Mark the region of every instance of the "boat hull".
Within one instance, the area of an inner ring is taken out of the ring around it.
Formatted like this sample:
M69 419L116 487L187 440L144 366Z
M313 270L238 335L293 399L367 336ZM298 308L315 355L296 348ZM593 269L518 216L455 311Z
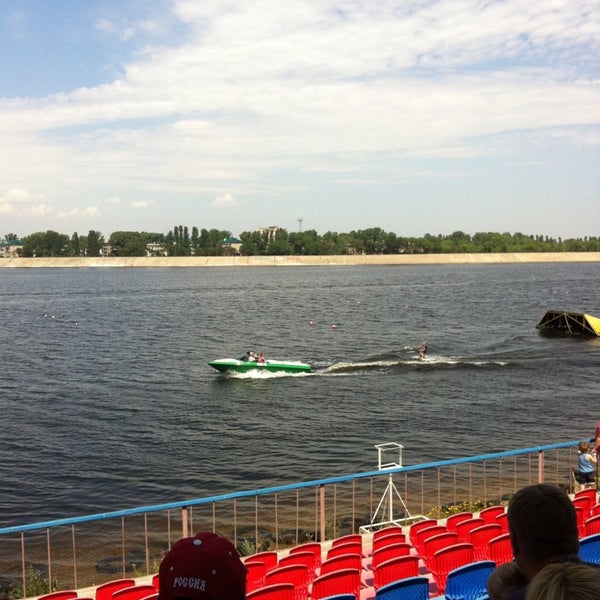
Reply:
M235 359L218 359L208 362L209 365L221 373L245 373L253 371L264 372L304 373L311 372L311 366L305 363L297 362L289 362L273 360L268 360L263 363L259 363L255 361L243 361Z

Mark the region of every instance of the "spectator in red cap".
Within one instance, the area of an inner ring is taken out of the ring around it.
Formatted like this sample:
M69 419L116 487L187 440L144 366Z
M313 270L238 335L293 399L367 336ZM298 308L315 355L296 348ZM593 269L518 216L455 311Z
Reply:
M201 532L193 537L184 538L177 541L164 557L159 568L159 600L245 600L246 569L234 545L225 538L212 533Z

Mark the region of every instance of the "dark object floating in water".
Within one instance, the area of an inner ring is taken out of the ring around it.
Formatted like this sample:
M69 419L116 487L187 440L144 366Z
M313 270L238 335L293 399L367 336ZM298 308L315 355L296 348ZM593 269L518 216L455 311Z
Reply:
M561 311L552 311L547 311L536 327L540 332L552 334L583 334L587 335L600 336L600 318L592 316L587 314Z

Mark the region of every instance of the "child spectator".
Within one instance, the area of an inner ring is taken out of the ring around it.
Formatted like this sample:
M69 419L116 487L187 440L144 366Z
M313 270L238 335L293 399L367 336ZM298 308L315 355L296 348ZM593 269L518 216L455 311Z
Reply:
M595 483L595 466L597 463L597 458L589 450L590 446L587 441L581 441L578 447L579 453L578 464L581 483L585 485Z

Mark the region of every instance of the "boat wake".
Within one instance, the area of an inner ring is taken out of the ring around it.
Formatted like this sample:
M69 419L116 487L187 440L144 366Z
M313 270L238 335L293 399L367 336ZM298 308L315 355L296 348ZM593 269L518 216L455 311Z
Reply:
M378 370L383 371L403 369L431 369L505 367L510 366L510 361L504 359L454 356L431 355L421 359L417 357L405 359L384 359L380 358L368 359L363 361L341 362L315 370L313 374L326 375L338 375L349 374L357 372Z
M256 380L275 379L279 378L298 377L303 377L310 376L311 372L294 372L276 371L258 370L258 369L245 372L228 371L220 374L222 378L233 379Z

